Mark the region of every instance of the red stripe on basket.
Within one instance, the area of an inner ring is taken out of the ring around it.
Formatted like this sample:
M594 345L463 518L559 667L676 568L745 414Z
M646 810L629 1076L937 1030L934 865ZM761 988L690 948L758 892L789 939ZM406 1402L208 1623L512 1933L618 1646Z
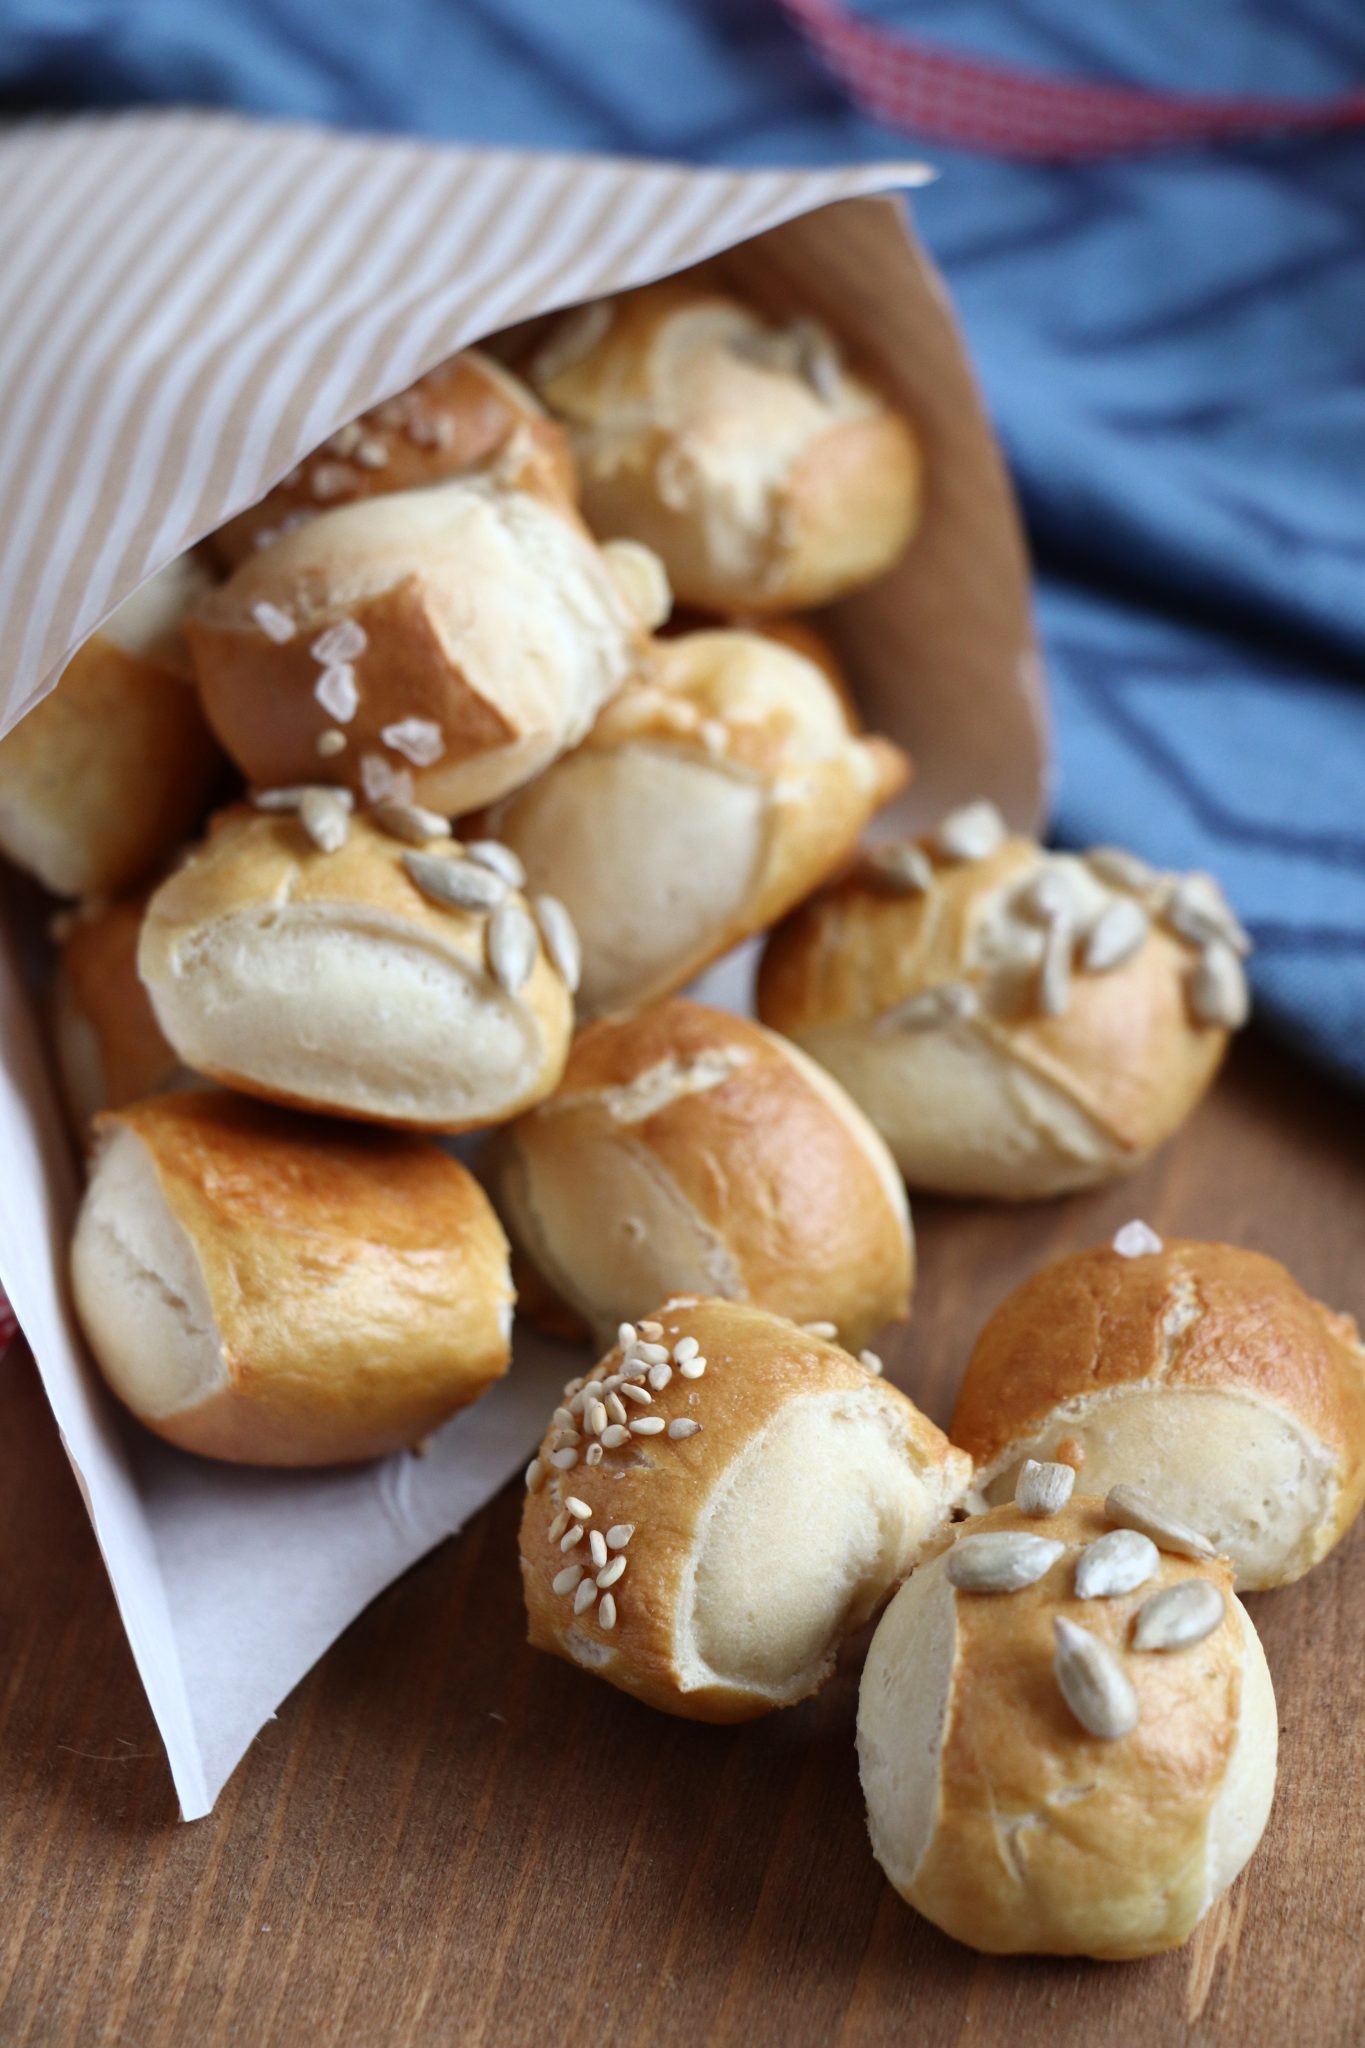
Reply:
M5 1294L0 1291L0 1354L4 1351L17 1332L18 1325Z
M778 0L814 53L862 108L889 125L929 139L1001 156L1059 160L1092 158L1277 133L1332 130L1365 124L1365 90L1320 100L1179 94L1071 80L968 58L858 20L836 0Z

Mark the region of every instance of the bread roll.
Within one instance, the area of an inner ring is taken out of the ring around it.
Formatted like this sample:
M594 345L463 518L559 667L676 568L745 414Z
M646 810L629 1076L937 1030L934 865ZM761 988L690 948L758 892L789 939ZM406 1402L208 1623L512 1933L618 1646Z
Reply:
M1124 1959L1149 1955L1182 1943L1247 1862L1263 1831L1274 1791L1277 1737L1276 1703L1260 1642L1221 1560L1197 1562L1152 1548L1127 1576L1150 1572L1130 1593L1077 1595L1081 1549L1114 1534L1102 1501L1079 1498L1046 1520L1007 1505L959 1527L954 1545L919 1566L883 1615L861 1681L857 1747L874 1853L896 1890L944 1932L988 1954L1041 1953ZM963 1546L984 1542L994 1547L964 1565ZM997 1582L998 1590L970 1590L964 1580Z
M920 521L921 455L912 428L871 384L846 369L834 339L815 320L800 318L778 328L713 282L695 276L667 281L574 311L554 329L529 368L533 383L570 430L586 516L597 533L642 540L662 557L677 597L707 610L788 611L827 603L879 575L901 555Z
M576 1040L558 1091L498 1136L493 1190L510 1234L552 1292L581 1316L602 1343L619 1324L668 1294L687 1289L752 1303L799 1322L828 1322L848 1349L857 1351L908 1310L913 1258L909 1216L900 1176L879 1137L835 1083L795 1048L743 1018L675 998L625 1018L593 1023Z
M589 1380L572 1379L528 1476L520 1552L531 1642L582 1666L653 1706L688 1718L724 1722L749 1719L809 1695L829 1676L840 1639L868 1618L954 1508L967 1483L969 1464L909 1400L838 1348L758 1308L681 1296L622 1333Z
M517 850L536 886L553 890L570 909L584 946L580 1013L588 1017L650 1001L681 987L713 959L787 910L850 856L869 817L905 782L908 763L888 740L859 738L835 690L817 664L790 648L753 632L709 631L661 642L646 681L628 688L604 711L581 747L491 812L490 828Z
M330 1127L216 1091L164 1096L98 1119L99 1147L76 1227L71 1270L78 1317L105 1377L124 1404L155 1433L184 1449L236 1463L309 1466L369 1459L418 1442L507 1370L512 1309L506 1242L477 1181L436 1145L408 1136Z
M1177 1240L1166 1245L1130 1225L1115 1242L1155 1245L1126 1255L1106 1245L1049 1264L1006 1299L978 1337L960 1394L951 1433L979 1463L978 1484L987 1503L1009 1498L1022 1459L1064 1459L1077 1465L1087 1492L1103 1493L1120 1482L1147 1487L1233 1561L1240 1590L1256 1590L1293 1581L1324 1557L1350 1526L1365 1499L1365 1359L1354 1321L1311 1300L1278 1261L1235 1246Z
M58 1067L73 1128L81 1139L98 1110L113 1109L172 1088L193 1084L194 1076L183 1066L161 1032L147 992L137 973L137 950L147 897L145 893L112 901L96 900L60 920L53 1020Z
M619 581L571 509L489 476L472 476L433 487L371 498L321 514L248 559L191 617L188 626L204 706L216 733L251 781L264 786L319 780L343 784L370 799L411 796L445 816L466 813L518 786L583 737L599 709L632 671L644 649L635 579Z
M427 487L473 471L492 471L537 495L573 504L577 484L564 430L548 418L536 395L504 366L479 350L469 349L435 367L408 390L384 402L342 427L262 499L211 536L210 549L230 568L323 511L374 496Z
M163 1033L186 1065L265 1099L377 1122L455 1132L505 1120L551 1093L561 1074L572 1030L572 959L566 956L559 905L529 904L510 882L503 849L469 858L447 838L413 846L365 815L348 818L336 793L322 792L319 828L336 850L324 851L308 834L313 811L234 809L218 818L205 845L154 893L145 918L137 962Z
M1173 1133L1203 1095L1248 1004L1240 957L1246 937L1209 876L1163 876L1116 848L1081 856L1051 853L1009 833L992 806L980 802L955 813L925 842L876 848L856 872L789 917L767 945L758 981L758 1011L766 1023L796 1040L840 1080L881 1131L911 1185L957 1194L1020 1199L1051 1195L1103 1182L1136 1166Z
M0 851L58 896L79 897L120 891L161 860L194 827L206 803L220 759L188 678L190 661L179 628L185 608L209 587L208 575L192 556L182 556L134 593L72 657L55 688L0 743Z

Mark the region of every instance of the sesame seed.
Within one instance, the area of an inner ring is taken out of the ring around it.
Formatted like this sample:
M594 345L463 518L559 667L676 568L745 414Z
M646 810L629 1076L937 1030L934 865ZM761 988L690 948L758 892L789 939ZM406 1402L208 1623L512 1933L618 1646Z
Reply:
M591 1507L575 1496L566 1496L564 1505L570 1514L579 1520L586 1521L592 1519L593 1511Z
M611 1424L603 1433L600 1443L602 1449L615 1449L627 1441L629 1433L629 1429L618 1424Z
M674 1419L668 1423L668 1435L671 1439L678 1440L686 1438L698 1432L703 1427L700 1423L690 1418L683 1417Z
M665 1420L661 1417L643 1417L631 1422L629 1426L630 1433L638 1436L659 1435L665 1429Z
M637 1384L646 1377L647 1369L643 1364L637 1361L630 1361L622 1370L620 1377L624 1389L626 1383Z
M666 1363L669 1358L668 1347L652 1342L639 1342L636 1347L637 1356L649 1364Z
M592 1579L584 1578L578 1585L574 1598L574 1614L578 1615L586 1611L596 1599L598 1590Z
M613 1391L620 1385L622 1376L618 1371L605 1377L601 1382L604 1396Z
M599 1571L596 1582L598 1587L604 1590L618 1582L626 1570L628 1560L622 1555L617 1555L609 1565L604 1562L604 1569Z
M555 1409L552 1418L552 1422L562 1428L572 1429L574 1425L573 1415L567 1407L561 1405Z
M266 600L260 600L251 607L252 617L266 637L277 644L283 644L293 639L297 626L291 616L280 607Z
M603 1447L601 1441L595 1441L588 1446L585 1455L585 1464L589 1466L595 1466L601 1463L603 1455Z
M599 1568L605 1566L607 1562L607 1548L603 1534L597 1530L591 1530L589 1534L589 1548L594 1564Z
M566 1552L571 1549L581 1541L585 1533L583 1525L576 1523L560 1538L560 1546L561 1552Z
M618 1344L624 1349L628 1350L635 1344L637 1335L636 1327L631 1322L622 1322L618 1327L617 1338Z
M874 1352L868 1349L864 1349L859 1354L859 1361L869 1372L876 1376L880 1376L883 1372L883 1363L880 1357Z
M614 1598L610 1593L605 1593L601 1599L598 1609L598 1621L603 1630L609 1631L614 1628L617 1616L616 1604Z
M618 1424L625 1424L627 1417L627 1410L618 1392L612 1391L606 1396L605 1409L611 1419Z
M574 1417L581 1417L587 1403L588 1397L585 1390L580 1386L568 1403L570 1415Z
M555 1517L549 1527L547 1534L550 1541L558 1541L568 1527L569 1517L562 1509Z
M526 1488L530 1492L536 1492L543 1482L545 1474L543 1462L538 1457L532 1459L526 1468L525 1477Z
M563 1389L564 1398L568 1400L582 1389L584 1382L583 1376L579 1375L566 1382Z
M660 1391L668 1385L672 1377L672 1368L666 1364L660 1364L651 1368L648 1374L648 1382L650 1387L656 1391Z
M623 1383L620 1390L621 1395L635 1403L643 1405L652 1403L652 1395L645 1387L631 1383Z
M705 1373L707 1362L704 1357L699 1356L687 1360L681 1363L678 1369L682 1377L689 1380L695 1380L701 1378Z
M586 1412L586 1426L593 1435L600 1436L609 1421L605 1403L599 1399L594 1399L588 1404Z
M566 1447L552 1451L549 1456L549 1461L552 1466L561 1471L571 1470L578 1460L578 1450L573 1447Z
M638 1326L639 1334L647 1339L656 1340L663 1335L663 1325L656 1320L648 1319L640 1322Z
M628 1523L615 1524L607 1530L606 1539L609 1550L621 1550L627 1546L634 1532L636 1525Z
M562 1595L572 1592L578 1587L584 1576L584 1567L578 1564L572 1564L561 1569L552 1580L552 1589L555 1594Z
M832 1341L836 1339L838 1334L837 1327L834 1323L827 1321L814 1321L800 1325L804 1333L821 1340Z
M680 1339L673 1347L673 1360L680 1365L697 1355L700 1349L698 1341L695 1337L689 1335Z
M602 1381L593 1378L584 1383L582 1390L584 1401L587 1402L600 1397L603 1391Z

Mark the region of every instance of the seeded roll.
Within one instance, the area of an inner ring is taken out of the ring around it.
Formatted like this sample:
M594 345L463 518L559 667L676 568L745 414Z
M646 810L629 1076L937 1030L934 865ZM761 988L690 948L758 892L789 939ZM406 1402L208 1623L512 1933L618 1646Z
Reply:
M682 1297L629 1326L587 1380L571 1379L529 1473L521 1529L521 1561L531 1644L566 1658L660 1710L715 1723L747 1720L806 1697L830 1675L839 1641L871 1615L953 1510L969 1482L969 1463L907 1398L837 1347L753 1306Z
M598 533L640 540L661 555L678 598L709 611L781 612L824 604L877 577L901 556L920 522L921 456L915 433L871 382L849 370L832 335L809 317L776 327L711 280L695 276L660 283L576 310L559 323L530 364L529 376L571 435L586 517Z
M354 815L334 790L262 792L263 811L239 806L215 819L208 841L152 895L143 926L137 962L162 1032L185 1064L232 1087L278 1102L388 1124L455 1132L506 1120L550 1093L560 1078L573 1026L574 935L562 907L544 897L528 901L517 885L521 870L504 847L451 841L444 822L410 806L389 804Z
M507 1370L513 1299L504 1236L477 1181L437 1145L417 1138L327 1125L217 1091L167 1095L97 1119L97 1150L73 1240L72 1277L77 1314L100 1368L122 1402L153 1432L183 1449L234 1463L300 1467L366 1460L417 1443Z
M180 631L185 609L211 585L207 573L193 556L182 556L136 591L72 657L54 689L0 741L0 852L60 897L86 897L121 891L162 860L198 824L221 762L191 682L188 651Z
M1178 1240L1165 1244L1143 1226L1128 1226L1108 1245L1049 1264L1009 1296L985 1325L969 1362L952 1424L952 1436L977 1460L980 1495L989 1504L1010 1496L1023 1459L1071 1461L1089 1493L1130 1481L1151 1489L1234 1563L1239 1589L1258 1590L1293 1581L1322 1559L1349 1529L1365 1499L1365 1357L1354 1321L1313 1301L1278 1261L1236 1246Z
M1028 1200L1102 1183L1131 1170L1174 1133L1205 1093L1247 1008L1244 933L1211 877L1162 875L1121 849L1099 848L1084 856L1053 854L1009 832L993 806L979 801L952 814L925 840L877 847L851 874L789 917L767 944L757 986L762 1020L799 1043L844 1085L882 1133L911 1185L952 1194Z
M583 745L490 813L490 829L517 850L535 884L563 898L584 946L580 1013L586 1017L640 1005L680 988L713 959L781 915L847 860L872 814L905 784L909 763L890 740L860 737L827 673L805 654L758 633L718 630L692 633L660 643L646 679L627 688L600 716Z
M907 1902L950 1936L987 1953L1081 1955L1118 1960L1150 1955L1183 1943L1248 1861L1265 1827L1275 1788L1277 1709L1263 1650L1222 1560L1192 1560L1137 1536L1129 1549L1147 1548L1121 1579L1103 1565L1105 1547L1136 1533L1115 1526L1103 1501L1079 1497L1049 1516L1004 1506L968 1523L900 1589L877 1628L861 1678L857 1749L874 1855Z
M557 1093L497 1135L492 1186L510 1235L556 1303L569 1306L603 1343L617 1326L668 1293L691 1290L752 1303L802 1323L827 1322L847 1348L857 1352L909 1307L914 1252L903 1185L884 1144L844 1092L798 1050L744 1018L675 998L625 1018L599 1021L578 1035Z
M56 931L59 947L54 993L53 1026L59 1073L73 1128L81 1139L98 1110L115 1108L195 1081L160 1031L148 993L137 973L137 951L148 893L113 900L97 900L61 917Z
M359 501L319 515L247 559L191 616L187 625L203 704L216 733L251 782L266 786L325 780L373 800L414 798L443 815L464 814L520 785L584 736L598 711L643 658L645 632L668 607L661 572L651 581L643 551L632 550L616 569L569 507L488 474Z
M536 495L568 504L576 500L576 479L565 433L548 415L533 391L494 358L471 348L435 367L411 387L345 425L259 501L214 534L207 545L229 569L322 512L371 497L433 486L470 472L487 471Z

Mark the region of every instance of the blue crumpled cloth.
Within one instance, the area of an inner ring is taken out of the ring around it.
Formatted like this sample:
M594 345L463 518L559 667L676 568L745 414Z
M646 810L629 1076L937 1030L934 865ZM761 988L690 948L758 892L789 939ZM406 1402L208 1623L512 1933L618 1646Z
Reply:
M943 179L916 202L920 227L951 282L1017 480L1040 572L1040 611L1054 691L1059 758L1053 817L1061 841L1120 840L1165 863L1216 871L1258 942L1253 972L1262 1015L1343 1074L1365 1081L1365 142L1358 131L1077 166L1022 165L938 150ZM122 0L0 0L0 92L9 108L187 101L477 141L580 147L727 163L810 162L905 153L906 140L859 116L807 55L772 0L328 0ZM1160 0L1109 8L1068 0L862 0L860 11L944 46L1077 77L1180 90L1328 95L1365 80L1365 15L1353 0Z

